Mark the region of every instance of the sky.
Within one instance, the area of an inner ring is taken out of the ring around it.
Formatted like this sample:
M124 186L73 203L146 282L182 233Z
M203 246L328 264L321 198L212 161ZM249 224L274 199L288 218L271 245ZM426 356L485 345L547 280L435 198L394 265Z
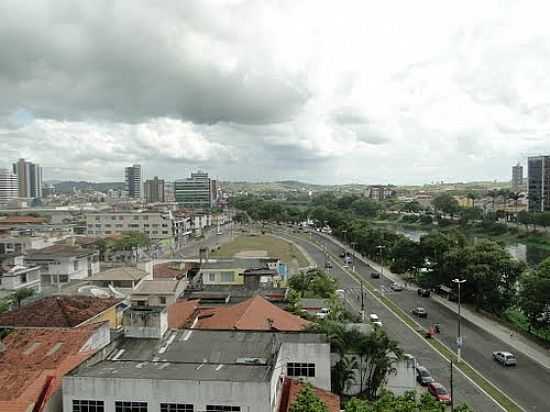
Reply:
M124 166L141 163L146 179L156 175L170 180L187 177L191 170L202 169L221 180L269 181L294 179L315 183L415 184L442 181L510 180L512 165L530 155L550 153L550 37L548 2L494 0L472 1L334 1L188 0L182 1L100 0L76 2L72 0L3 0L0 4L0 167L8 167L20 157L42 164L46 180L122 181Z

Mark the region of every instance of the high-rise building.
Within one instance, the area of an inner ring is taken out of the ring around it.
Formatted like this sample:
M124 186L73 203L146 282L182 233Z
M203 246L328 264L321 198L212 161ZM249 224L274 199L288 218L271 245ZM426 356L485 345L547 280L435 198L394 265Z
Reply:
M550 156L536 156L528 158L528 185L529 211L533 212L550 211Z
M520 191L523 185L523 166L519 163L516 164L516 165L512 167L512 187L513 191Z
M129 198L139 199L143 197L143 190L142 169L140 164L135 164L132 166L125 168L125 178L128 195Z
M43 181L42 168L37 164L26 161L20 158L17 162L13 164L13 173L16 173L18 184L18 196L24 198L42 198L42 179Z
M17 198L19 193L18 188L18 183L17 176L8 169L0 169L0 205L4 206L11 200Z
M145 199L147 203L165 202L165 184L164 180L160 179L155 175L154 179L147 180L144 184L144 189Z
M209 208L213 206L211 182L207 173L199 171L191 174L191 177L186 179L176 180L174 184L175 198L176 201L180 206L190 208Z

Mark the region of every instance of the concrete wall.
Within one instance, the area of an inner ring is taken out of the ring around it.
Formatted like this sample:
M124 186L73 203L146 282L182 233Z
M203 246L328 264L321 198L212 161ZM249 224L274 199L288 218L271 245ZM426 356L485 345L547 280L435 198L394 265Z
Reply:
M167 310L165 309L161 311L155 310L136 310L130 309L125 311L123 321L125 336L139 338L158 338L162 337L168 328L168 321Z
M13 291L24 288L33 289L35 293L41 293L41 281L40 270L39 266L34 268L29 268L25 270L21 270L16 272L12 275L12 274L5 275L0 278L0 289L11 290ZM21 274L26 274L26 282L21 282Z
M202 280L204 285L244 285L244 276L241 276L245 269L239 268L235 269L201 269L202 276ZM232 272L234 276L234 280L230 282L226 282L222 281L222 272ZM215 279L210 281L210 274L214 274Z
M115 305L96 316L83 323L84 326L90 324L103 322L107 321L110 328L115 329L119 328L122 324L122 315L120 311L119 311Z
M316 387L330 391L331 389L331 376L330 369L331 363L330 348L330 344L326 343L318 344L290 343L286 342L281 345L281 358L287 362L315 363L315 377L302 378ZM286 376L286 364L280 365Z
M207 404L241 406L241 412L275 412L269 402L269 382L234 382L212 381L185 381L138 379L99 378L65 376L63 384L63 398L64 411L72 411L72 401L76 399L101 400L105 401L105 412L115 412L115 401L140 401L148 403L148 412L160 412L160 402L166 402L193 403L195 411L205 411Z

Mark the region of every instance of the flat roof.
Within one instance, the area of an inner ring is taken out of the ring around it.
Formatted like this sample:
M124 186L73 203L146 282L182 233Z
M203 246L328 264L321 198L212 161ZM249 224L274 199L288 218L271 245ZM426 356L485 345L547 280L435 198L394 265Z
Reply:
M253 258L239 257L233 258L229 257L222 258L210 259L206 262L202 264L201 269L223 269L230 268L247 269L262 268L266 267L268 262L273 262L278 260L278 258L268 257Z

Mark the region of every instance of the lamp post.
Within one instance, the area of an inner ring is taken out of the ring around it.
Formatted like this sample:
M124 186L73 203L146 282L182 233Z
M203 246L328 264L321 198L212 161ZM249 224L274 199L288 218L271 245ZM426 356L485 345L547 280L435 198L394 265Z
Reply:
M386 247L383 245L379 245L375 247L379 250L381 258L381 275L383 276L384 265L383 258L383 249Z
M457 331L457 363L461 363L461 350L462 346L461 327L461 285L466 282L466 279L460 279L456 278L451 281L458 285L458 309L457 316L458 314Z
M350 244L352 248L352 271L355 272L355 247L357 244L357 242L351 242Z

